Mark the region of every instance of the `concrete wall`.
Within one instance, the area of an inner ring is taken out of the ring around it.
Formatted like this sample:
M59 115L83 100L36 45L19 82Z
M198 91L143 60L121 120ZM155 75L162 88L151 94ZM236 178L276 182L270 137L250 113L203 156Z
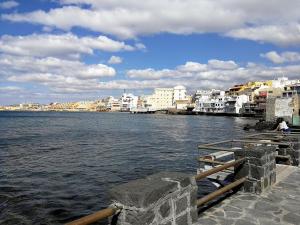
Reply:
M292 117L294 110L294 102L293 98L268 98L266 104L266 121L272 121L276 120L276 118L282 117L287 121L290 123L292 123Z

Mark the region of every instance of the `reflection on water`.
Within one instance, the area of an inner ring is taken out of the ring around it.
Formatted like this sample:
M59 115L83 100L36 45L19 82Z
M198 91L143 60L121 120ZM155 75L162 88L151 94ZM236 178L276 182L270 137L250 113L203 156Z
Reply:
M118 184L164 170L195 173L197 165L196 159L198 155L197 144L216 141L243 135L242 126L247 120L239 118L199 116L140 115L123 113L64 113L44 112L38 113L0 112L0 224L60 224L83 215L96 211L107 206L109 202L108 191L112 186Z

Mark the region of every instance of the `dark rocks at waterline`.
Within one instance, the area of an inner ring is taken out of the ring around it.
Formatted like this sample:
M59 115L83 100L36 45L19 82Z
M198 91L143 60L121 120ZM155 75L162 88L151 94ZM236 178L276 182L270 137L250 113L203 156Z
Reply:
M266 130L272 130L276 129L277 125L277 123L276 122L264 121L261 121L257 122L257 123L253 125L247 124L242 128L245 130L255 130L259 131Z

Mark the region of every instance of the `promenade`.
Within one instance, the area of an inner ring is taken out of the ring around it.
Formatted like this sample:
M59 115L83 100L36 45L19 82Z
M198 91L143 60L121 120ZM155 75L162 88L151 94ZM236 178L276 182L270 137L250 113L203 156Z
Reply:
M216 225L218 224L223 225L267 225L300 224L300 168L291 166L276 165L277 183L260 195L242 192L240 191L204 212L200 214L197 224Z

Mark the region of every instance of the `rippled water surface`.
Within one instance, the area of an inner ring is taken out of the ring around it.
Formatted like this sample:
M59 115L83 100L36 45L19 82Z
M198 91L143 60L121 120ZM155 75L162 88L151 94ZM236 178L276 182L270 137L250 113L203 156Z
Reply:
M0 112L0 224L61 224L105 207L109 204L108 190L115 185L161 171L181 171L191 173L196 173L197 164L196 159L198 155L197 144L226 139L243 135L242 126L249 121L242 118L199 116L176 116L151 114L147 115L141 115L122 113L66 113L44 112L33 113L29 112Z

